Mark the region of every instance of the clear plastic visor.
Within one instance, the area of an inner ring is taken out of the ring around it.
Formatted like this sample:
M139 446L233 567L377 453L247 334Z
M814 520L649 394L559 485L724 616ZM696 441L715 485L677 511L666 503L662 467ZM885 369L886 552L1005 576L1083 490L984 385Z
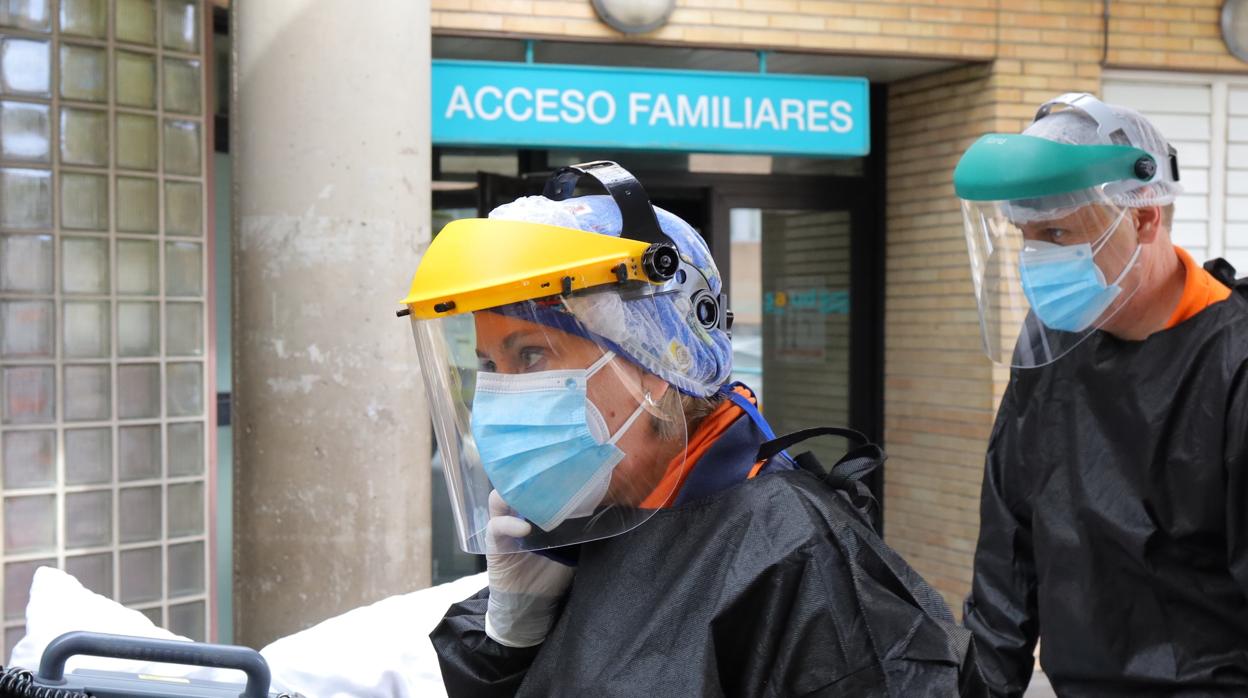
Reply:
M687 432L680 395L668 383L625 358L606 340L594 336L559 300L522 302L500 308L428 320L413 320L413 329L461 548L471 553L537 550L614 536L638 526L671 500L684 469ZM490 520L511 517L503 527ZM653 297L628 302L654 304Z
M1140 286L1137 210L1119 206L1095 189L1052 197L1007 201L963 201L965 232L984 348L989 357L998 364L1025 368L1045 365L1061 358L1099 329L1112 329L1115 317Z

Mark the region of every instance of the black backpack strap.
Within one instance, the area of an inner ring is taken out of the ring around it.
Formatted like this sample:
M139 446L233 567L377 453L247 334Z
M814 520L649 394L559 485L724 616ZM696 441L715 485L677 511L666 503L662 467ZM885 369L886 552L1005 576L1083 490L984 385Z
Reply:
M760 445L755 462L769 460L781 452L801 442L818 436L829 435L842 437L859 444L871 444L870 440L862 433L852 429L839 427L817 427L797 431L766 442Z
M1237 284L1236 277L1236 269L1226 260L1220 257L1207 261L1203 266L1204 269L1220 282L1229 288L1235 289Z
M1248 298L1248 277L1236 279L1236 268L1223 258L1216 258L1205 263L1202 267L1221 283Z
M764 461L801 442L814 437L831 435L845 438L857 444L829 469L824 467L813 453L806 451L794 457L794 461L803 469L813 474L829 486L844 493L861 515L865 522L873 528L879 512L879 504L864 479L868 475L883 464L886 457L882 449L860 432L848 428L832 427L818 427L799 431L771 440L760 445L755 461Z

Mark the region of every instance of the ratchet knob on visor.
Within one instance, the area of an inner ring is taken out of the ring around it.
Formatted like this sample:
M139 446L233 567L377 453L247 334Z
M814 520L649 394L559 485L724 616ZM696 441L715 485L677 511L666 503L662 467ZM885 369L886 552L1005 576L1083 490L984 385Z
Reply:
M659 282L667 281L673 278L679 266L679 257L675 247L668 243L654 243L649 246L643 256L642 261L643 270L652 281Z

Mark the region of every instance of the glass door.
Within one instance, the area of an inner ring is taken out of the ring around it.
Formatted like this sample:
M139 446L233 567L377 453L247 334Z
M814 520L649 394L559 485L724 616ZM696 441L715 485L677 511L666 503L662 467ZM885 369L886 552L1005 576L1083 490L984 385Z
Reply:
M733 310L734 378L752 387L763 403L766 416L778 435L817 426L843 426L851 424L850 351L851 211L772 208L733 208L729 210L730 306ZM802 445L802 450L810 449L826 465L834 464L846 448L839 439L821 438Z
M765 414L778 435L816 426L848 426L883 444L883 273L882 187L861 174L792 175L774 174L766 176L704 175L692 183L711 188L709 240L733 309L734 379L751 386L760 396ZM801 445L800 449L812 451L825 466L831 466L845 453L847 442L824 436ZM883 474L877 471L866 482L882 502Z

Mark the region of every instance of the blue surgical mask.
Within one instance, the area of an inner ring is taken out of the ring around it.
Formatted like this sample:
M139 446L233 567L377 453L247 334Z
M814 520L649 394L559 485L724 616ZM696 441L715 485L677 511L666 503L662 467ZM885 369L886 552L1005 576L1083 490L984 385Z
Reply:
M614 468L625 455L615 444L643 412L641 404L612 437L604 419L587 395L587 381L615 356L609 351L587 369L546 371L524 374L478 373L471 417L472 432L486 474L505 502L523 517L548 532L572 517L589 516L604 498Z
M1125 209L1112 227L1094 244L1087 243L1065 246L1039 241L1027 241L1020 255L1020 275L1023 289L1032 309L1044 325L1052 329L1069 332L1081 332L1092 326L1119 296L1123 290L1119 284L1135 263L1142 248L1138 245L1120 274L1112 283L1106 283L1104 274L1094 261L1094 257L1125 215Z

